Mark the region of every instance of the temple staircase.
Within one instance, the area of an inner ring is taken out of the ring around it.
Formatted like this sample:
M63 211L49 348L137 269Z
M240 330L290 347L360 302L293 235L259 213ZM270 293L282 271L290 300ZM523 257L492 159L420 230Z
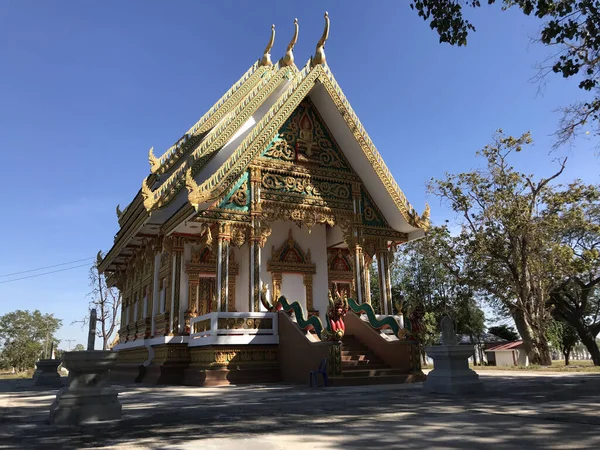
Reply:
M405 383L408 376L406 372L399 369L394 369L387 364L354 335L345 335L342 340L341 352L342 368L342 376L330 377L330 385L335 386L367 385Z

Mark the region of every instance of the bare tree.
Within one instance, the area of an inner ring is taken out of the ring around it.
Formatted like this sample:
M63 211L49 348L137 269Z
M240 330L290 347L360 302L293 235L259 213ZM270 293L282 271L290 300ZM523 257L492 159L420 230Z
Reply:
M87 295L92 298L89 303L89 310L95 308L97 312L97 336L101 338L103 342L103 350L107 350L110 348L111 338L119 326L119 311L122 301L121 292L115 287L110 287L107 285L105 275L100 273L98 268L103 259L103 255L100 250L97 255L96 260L90 269L89 274L90 285L93 290ZM82 323L85 327L89 322L89 315L81 321L75 321Z

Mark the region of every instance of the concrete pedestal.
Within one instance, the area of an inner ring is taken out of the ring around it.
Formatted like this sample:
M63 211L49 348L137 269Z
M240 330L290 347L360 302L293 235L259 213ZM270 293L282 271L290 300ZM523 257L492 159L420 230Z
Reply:
M116 362L117 353L109 351L92 351L69 352L64 354L63 363L69 371L69 386L60 390L50 409L50 423L58 425L75 425L85 422L121 419L121 408L117 392L107 383L109 372Z
M468 363L468 359L472 354L472 348L469 346L451 345L430 346L425 349L428 356L432 358L434 362L434 369L428 374L424 385L424 389L430 392L448 394L461 394L478 392L482 390L483 386L477 373L470 369Z
M57 371L58 367L61 363L61 359L44 359L36 362L36 370L31 378L34 380L34 386L57 387L62 386L62 381L60 376Z

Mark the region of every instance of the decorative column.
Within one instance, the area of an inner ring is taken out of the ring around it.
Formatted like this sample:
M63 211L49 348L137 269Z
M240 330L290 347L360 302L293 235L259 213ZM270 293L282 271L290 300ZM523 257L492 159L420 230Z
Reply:
M364 252L361 244L362 242L361 234L362 220L362 208L361 187L360 183L355 183L352 183L353 211L354 213L353 220L353 224L350 231L351 235L350 240L352 245L351 246L354 253L354 263L357 297L358 303L362 303L366 301L366 290L369 287L366 285Z
M379 278L380 300L382 311L383 314L387 315L392 313L391 302L391 287L389 269L389 254L385 244L385 242L380 242L376 252L378 272Z
M249 283L249 311L254 312L260 311L260 278L261 256L261 248L264 244L261 239L261 221L260 216L261 212L260 195L261 172L259 167L251 167L250 180L250 196L251 200L250 207L250 211L252 227L249 245L250 270Z
M184 250L184 238L177 236L173 238L173 263L174 267L173 274L173 290L172 288L173 295L171 301L172 310L171 319L171 334L179 334L182 330L179 322L181 287L182 258Z
M155 337L156 329L156 317L159 312L159 303L160 299L159 288L159 275L161 258L160 249L160 243L157 243L154 249L154 263L153 280L152 284L153 288L152 293L151 325L151 331L150 335Z
M368 257L369 258L365 260L364 275L366 289L365 290L365 297L364 302L367 303L371 304L371 295L370 274L370 270L369 270L372 263L372 258Z
M228 302L229 274L229 251L231 235L230 232L230 224L224 223L219 225L218 235L217 268L217 310L223 312L227 312Z
M191 261L186 264L185 270L188 276L188 307L184 315L185 322L184 331L186 334L190 332L190 322L191 318L196 317L198 314L199 307L198 302L199 286L200 282L199 277L198 263L199 257L198 253L192 249Z

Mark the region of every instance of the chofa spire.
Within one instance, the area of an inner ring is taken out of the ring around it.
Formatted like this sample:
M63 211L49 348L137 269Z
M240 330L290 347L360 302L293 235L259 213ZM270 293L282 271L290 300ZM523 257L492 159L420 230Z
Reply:
M273 46L275 37L275 25L273 24L271 28L271 36L266 48L265 49L264 54L261 60L259 65L262 66L272 66L273 64L271 60L271 57L270 52Z
M323 64L326 62L326 58L324 48L326 42L328 38L329 33L330 21L328 16L328 12L325 12L324 16L325 20L325 27L321 38L318 42L316 48L315 55L312 60L312 65L313 67L319 64Z
M294 34L288 46L285 54L282 60L282 66L290 66L294 64L294 60L293 49L298 39L299 26L298 25L298 20L296 17L294 20L294 25L295 29Z

